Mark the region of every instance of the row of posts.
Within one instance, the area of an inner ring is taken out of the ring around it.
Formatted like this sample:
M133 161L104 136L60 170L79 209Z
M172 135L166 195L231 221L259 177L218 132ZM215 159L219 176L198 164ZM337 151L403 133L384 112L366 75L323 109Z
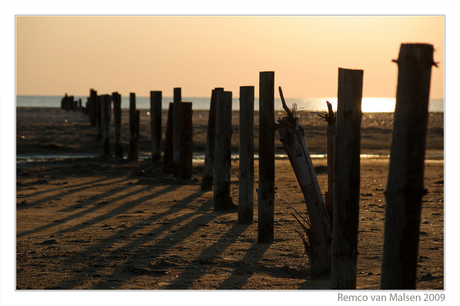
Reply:
M432 58L433 46L425 44L403 44L397 62L399 70L393 138L388 182L382 274L382 288L415 288L419 230L423 190L423 174L431 67L434 63ZM363 71L339 68L338 87L338 103L335 140L328 143L328 169L329 179L326 200L327 211L333 217L332 288L356 288L357 243L359 222L361 109L363 76ZM216 87L212 92L208 123L207 139L201 189L213 190L214 210L226 210L234 207L230 193L231 168L232 92ZM258 200L258 243L274 243L274 191L275 165L274 142L276 126L274 114L274 72L260 72L259 95L259 173ZM192 129L192 103L181 101L181 88L174 88L174 102L169 104L163 164L165 170L173 172L174 176L191 177L191 164L193 152ZM240 91L240 146L238 223L253 223L254 153L254 86L241 86ZM104 141L104 151L108 155L108 123L110 119L110 101L114 101L114 110L116 137L116 156L122 156L120 128L120 94L98 96L92 89L87 109L93 126L98 126ZM161 124L161 91L151 91L152 160L160 160ZM139 111L135 109L135 93L130 93L130 145L128 160L137 160L139 151ZM334 116L329 105L329 116Z

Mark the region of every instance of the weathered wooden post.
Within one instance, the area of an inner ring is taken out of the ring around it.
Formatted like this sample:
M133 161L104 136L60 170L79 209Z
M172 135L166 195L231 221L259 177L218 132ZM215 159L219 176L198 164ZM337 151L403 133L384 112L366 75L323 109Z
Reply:
M96 113L97 121L96 119L97 125L97 140L100 140L102 137L101 117L101 98L102 97L98 96L96 98Z
M205 159L204 166L202 174L202 178L201 189L205 191L212 190L213 182L214 153L215 149L215 135L216 117L216 113L217 93L223 91L223 88L216 88L212 90L210 105L210 108L208 120L207 138L205 152Z
M274 239L274 189L275 167L275 143L274 138L276 127L274 112L274 72L260 72L259 97L259 177L258 200L258 243L273 243Z
M103 141L104 155L109 156L110 156L109 130L110 126L110 95L103 95L101 98L101 118L102 122L101 122Z
M356 270L358 247L359 204L360 194L360 171L361 123L362 113L361 109L363 78L363 70L355 70L339 68L338 75L338 87L337 126L335 142L334 183L333 231L332 250L331 285L333 289L356 289Z
M214 211L226 210L234 207L230 193L231 169L231 146L232 124L232 92L226 91L217 93L216 118L215 151L214 158L214 191L213 195L214 201Z
M328 110L328 112L324 114L320 114L324 119L327 123L327 130L326 134L327 138L327 162L328 184L328 190L325 194L325 203L326 209L332 222L333 218L333 214L334 176L334 161L335 143L336 123L336 119L330 102L326 101Z
M173 120L173 176L176 177L179 175L180 167L181 167L180 162L181 159L180 154L180 103L182 98L181 95L181 88L174 88Z
M284 150L287 154L303 194L307 209L307 214L311 222L304 224L293 214L305 230L305 235L298 232L303 241L306 253L309 259L310 265L310 278L314 279L331 271L332 239L332 234L329 215L324 204L320 188L307 146L305 141L303 129L299 125L299 117L296 116L295 111L288 108L286 104L280 87L280 96L287 116L279 120L278 129L280 137Z
M138 137L138 133L136 133L136 123L137 119L136 110L136 98L135 93L130 93L130 97L129 120L130 134L129 141L129 145L128 158L126 158L130 161L138 161Z
M97 91L93 90L95 89L90 89L90 105L89 103L90 111L89 109L90 115L90 125L92 126L96 126L97 124Z
M115 157L117 157L121 159L123 159L123 152L121 136L121 96L118 92L114 92L112 93L113 105L114 123L115 135Z
M173 127L173 102L169 103L167 122L165 136L165 146L163 160L163 171L170 173L172 173L173 169L173 141L172 137Z
M254 86L242 86L240 89L240 109L239 113L240 125L239 164L239 194L238 217L238 223L253 223L253 198L254 176Z
M158 161L161 157L161 149L162 127L162 91L150 91L150 110L151 122L150 120L151 128L151 141L152 161Z
M181 137L181 142L180 146L181 154L181 165L179 173L179 177L186 179L191 179L192 175L193 144L193 135L192 112L192 102L180 102L180 111L181 119L180 117L181 127L180 135Z
M387 188L385 193L386 203L384 240L381 282L381 289L415 289L416 285L422 197L426 192L423 185L428 113L429 94L431 74L431 66L436 65L433 61L433 46L429 44L402 44L400 49L399 58L395 61L398 66L398 80L394 118L394 125Z

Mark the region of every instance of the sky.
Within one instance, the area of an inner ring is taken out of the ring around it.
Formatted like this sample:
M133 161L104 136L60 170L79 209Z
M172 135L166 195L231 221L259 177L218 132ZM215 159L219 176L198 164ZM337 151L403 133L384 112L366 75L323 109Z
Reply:
M429 43L435 47L434 57L439 66L432 69L430 98L444 98L444 15L424 16L310 16L303 15L289 16L66 16L43 16L17 15L16 20L16 85L17 95L65 95L87 96L91 87L101 94L116 91L127 97L133 91L139 96L149 96L150 90L162 90L165 97L172 97L174 87L182 87L182 97L208 97L214 87L223 87L238 96L240 86L253 85L258 96L259 71L275 71L275 87L281 86L287 98L337 97L338 67L364 70L363 97L396 97L397 65L392 60L397 59L401 43Z

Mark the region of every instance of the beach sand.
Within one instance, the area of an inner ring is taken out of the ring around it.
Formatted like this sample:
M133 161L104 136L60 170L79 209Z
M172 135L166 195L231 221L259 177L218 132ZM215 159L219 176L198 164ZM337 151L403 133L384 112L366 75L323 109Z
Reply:
M162 164L146 159L135 163L103 157L102 141L98 141L96 128L90 126L87 115L77 112L64 112L58 109L35 109L19 108L17 112L17 156L36 155L95 155L91 158L17 160L17 289L330 289L330 275L311 280L308 275L309 263L301 240L295 230L300 228L287 205L275 196L275 244L257 244L257 194L254 190L254 223L249 225L237 224L237 212L213 212L213 191L200 191L200 184L203 161L195 161L192 180L177 179L162 171ZM431 113L429 121L424 187L429 191L423 199L417 289L444 289L444 242L443 113ZM361 159L361 180L357 274L357 289L378 289L380 281L385 205L384 193L387 181L389 158L375 157ZM393 113L364 113L362 123L362 154L390 154ZM276 159L275 191L284 197L300 212L306 213L305 202L288 159ZM315 114L303 113L302 124L310 154L324 154L326 150L326 123ZM194 111L194 152L204 153L208 111ZM141 110L140 150L143 155L150 156L150 132L148 110ZM314 158L313 162L323 195L327 188L327 166L325 158ZM231 195L234 203L238 204L238 160L232 162ZM232 152L238 154L238 112L233 112ZM122 134L125 155L128 149L128 116L124 110ZM258 187L258 161L256 161L254 189ZM256 137L258 133L258 118L256 114ZM277 146L281 145L276 134Z

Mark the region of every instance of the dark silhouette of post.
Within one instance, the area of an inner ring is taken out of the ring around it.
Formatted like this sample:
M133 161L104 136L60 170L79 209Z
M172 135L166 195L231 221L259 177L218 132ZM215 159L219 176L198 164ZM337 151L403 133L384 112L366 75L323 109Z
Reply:
M130 93L130 97L129 118L129 126L130 130L129 143L129 148L128 155L127 159L130 161L138 161L139 147L138 142L139 144L138 134L137 129L138 131L138 121L136 113L136 98L135 93Z
M110 99L110 95L105 95L101 96L101 124L103 141L104 155L106 156L110 156L110 144L109 139L110 117L110 104L111 100Z
M240 89L240 109L239 113L240 123L239 166L239 194L238 217L238 223L253 223L253 198L254 176L254 86L242 86Z
M174 88L173 121L173 176L176 177L179 175L180 167L181 167L180 162L181 159L180 154L180 103L182 98L181 95L181 88Z
M361 121L362 113L361 109L363 78L363 70L355 70L339 68L338 75L338 98L335 146L334 177L333 235L332 246L331 289L356 289L356 268L358 249L359 198L360 194L360 155Z
M232 92L222 91L217 94L216 117L215 151L214 160L214 192L213 196L214 200L214 210L218 211L230 209L234 207L230 193L231 169L231 146L232 124Z
M180 130L181 142L180 147L181 165L179 173L179 177L186 179L191 179L192 175L193 144L193 135L192 112L192 102L180 102L180 112L181 132Z
M172 173L173 171L173 141L172 137L173 129L173 102L169 103L167 122L165 136L165 146L163 160L163 171L167 172L168 173Z
M100 96L96 96L96 105L97 129L97 140L103 139L102 138L102 134L101 115L101 98Z
M212 90L209 115L208 119L207 138L205 152L205 160L203 169L202 176L201 190L212 190L213 182L214 155L215 147L215 135L216 117L216 113L217 93L223 91L223 88L216 88Z
M431 72L431 66L436 65L433 61L433 46L429 44L402 44L400 49L399 58L395 61L398 66L398 80L394 118L394 123L387 188L385 193L386 201L384 241L381 280L381 289L415 289L416 287L422 197L425 193L423 184L424 176L424 164L428 118L428 109Z
M275 144L274 137L276 124L274 114L274 72L260 72L259 99L259 177L258 200L258 243L273 243L274 239L274 188L275 166Z
M89 107L90 121L90 125L92 126L96 126L97 124L97 91L93 90L95 89L90 89L90 100Z
M121 95L117 93L119 92L114 92L112 93L113 105L114 124L115 134L115 156L121 159L123 159L123 153L121 135Z
M158 161L161 157L161 149L162 127L162 91L150 91L150 107L151 141L152 161Z
M334 186L334 160L335 144L336 124L336 120L335 115L333 111L331 103L326 100L328 110L327 115L324 115L324 118L327 123L327 130L326 134L327 138L327 162L328 184L328 190L325 194L325 206L328 213L331 221L331 226L333 220Z

